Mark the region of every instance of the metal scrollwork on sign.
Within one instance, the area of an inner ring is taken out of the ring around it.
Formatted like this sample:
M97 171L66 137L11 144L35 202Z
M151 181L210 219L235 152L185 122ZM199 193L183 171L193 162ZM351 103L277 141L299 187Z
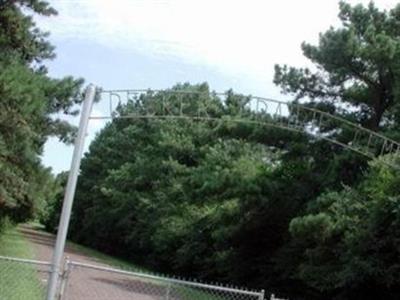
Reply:
M270 126L303 133L319 138L324 139L371 158L387 154L392 154L392 161L386 162L400 169L400 165L396 165L395 158L400 157L400 143L332 114L299 104L252 96L240 96L244 102L239 112L234 114L227 119L214 114L209 100L218 97L221 105L225 105L227 100L231 95L227 93L208 93L167 90L114 90L102 92L102 100L108 101L108 113L100 116L93 116L92 119L137 118L181 119L210 121L220 119L229 120L229 122L247 122ZM117 108L128 103L135 108L125 113Z

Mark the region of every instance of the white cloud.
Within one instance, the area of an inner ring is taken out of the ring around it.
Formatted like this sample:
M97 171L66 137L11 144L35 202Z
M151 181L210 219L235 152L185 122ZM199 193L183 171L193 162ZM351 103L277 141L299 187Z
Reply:
M51 3L60 13L57 18L40 20L40 25L51 31L53 36L66 39L85 39L111 47L126 49L133 49L160 60L164 56L171 56L191 63L209 65L229 74L241 74L252 77L256 80L267 80L271 81L274 63L285 63L299 65L307 63L303 57L299 47L302 41L317 42L318 33L337 23L338 1L334 0L282 0L278 1L258 0L116 0L83 0L79 1L59 0ZM380 0L377 4L389 9L397 3L393 0ZM355 3L360 1L350 1Z

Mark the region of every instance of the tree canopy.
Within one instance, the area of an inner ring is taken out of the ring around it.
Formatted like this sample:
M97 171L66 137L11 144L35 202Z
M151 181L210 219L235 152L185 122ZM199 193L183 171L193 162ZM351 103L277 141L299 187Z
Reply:
M397 274L399 267L400 201L399 197L400 189L400 176L399 171L384 165L383 158L371 163L371 167L361 183L353 187L345 187L342 191L325 193L318 197L315 201L310 203L306 215L292 219L290 226L290 231L302 257L295 274L314 288L331 293L338 293L341 299L355 298L360 299L382 297L393 299L397 298L400 285Z
M239 123L230 121L238 111L244 111L247 97L230 92L224 101L210 92L207 84L194 85L184 84L162 92L143 94L139 100L119 107L117 115L150 110L155 114L161 113L163 100L166 94L176 91L185 92L195 112L201 104L209 109L208 113L220 117L209 122L181 120L143 119L115 119L106 125L90 146L89 151L84 157L71 222L71 237L75 240L108 253L134 260L154 270L206 279L233 282L259 288L267 286L271 290L283 290L288 283L293 287L288 295L301 290L304 286L301 279L286 277L287 262L284 258L286 253L293 250L289 228L290 221L306 209L309 201L316 198L324 189L340 190L343 183L351 184L357 180L354 165L363 166L364 159L351 155L335 159L336 154L342 154L343 149L332 144L287 131L254 123ZM349 171L341 169L344 163L353 167ZM250 109L247 115L250 122L254 116Z
M339 16L342 26L338 28L331 28L325 32L320 34L318 46L304 42L301 47L304 55L316 66L311 69L276 65L274 82L281 87L284 92L292 94L298 99L306 98L314 102L327 104L334 107L336 112L344 115L373 130L391 130L393 135L397 136L400 113L399 108L400 98L400 70L399 66L400 50L400 33L399 29L400 15L400 4L389 11L380 11L372 1L367 7L360 4L354 6L342 1L339 6Z
M45 187L43 180L51 180L51 173L42 166L40 160L44 144L49 136L55 136L65 142L71 142L73 138L74 128L66 122L55 117L55 113L76 114L74 105L81 102L81 88L83 80L70 77L59 79L52 78L47 75L47 70L44 64L46 60L54 58L54 49L47 39L47 33L41 31L36 25L31 14L47 16L55 15L56 11L48 5L47 1L35 0L30 1L18 0L16 1L1 1L0 6L0 93L1 100L0 105L0 218L7 216L14 220L21 221L31 217L40 206L40 200L46 193L40 189Z

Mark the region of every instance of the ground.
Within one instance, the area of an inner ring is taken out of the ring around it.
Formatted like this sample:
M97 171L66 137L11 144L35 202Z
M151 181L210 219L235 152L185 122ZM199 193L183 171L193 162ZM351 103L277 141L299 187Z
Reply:
M94 270L78 267L73 267L70 273L66 290L65 300L71 300L96 299L100 300L119 299L123 300L128 299L148 300L153 299L165 299L166 286L159 283L155 283L135 277ZM19 229L22 234L32 245L34 252L34 258L43 261L51 261L55 239L54 235L34 229L31 225L22 225ZM90 257L72 245L67 245L65 251L65 255L70 260L77 262L99 266L109 266L97 258Z

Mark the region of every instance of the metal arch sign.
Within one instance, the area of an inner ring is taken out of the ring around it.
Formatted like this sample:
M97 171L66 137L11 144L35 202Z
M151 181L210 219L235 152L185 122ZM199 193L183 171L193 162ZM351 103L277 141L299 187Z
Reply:
M320 110L302 105L260 97L252 96L236 95L228 93L208 93L185 91L163 90L113 90L101 92L101 99L107 101L107 112L103 115L94 115L89 119L111 119L115 118L148 119L181 119L211 121L223 119L230 122L260 124L307 134L317 138L324 139L370 158L374 158L386 154L392 154L391 159L384 162L399 169L394 158L400 156L400 143L347 120ZM208 107L205 100L211 97L218 98L222 106L230 96L239 98L245 101L241 109L227 119L213 113L212 107ZM157 99L157 107L149 106L127 112L118 109L124 104L139 105L143 99ZM193 96L197 96L195 108L193 110Z

